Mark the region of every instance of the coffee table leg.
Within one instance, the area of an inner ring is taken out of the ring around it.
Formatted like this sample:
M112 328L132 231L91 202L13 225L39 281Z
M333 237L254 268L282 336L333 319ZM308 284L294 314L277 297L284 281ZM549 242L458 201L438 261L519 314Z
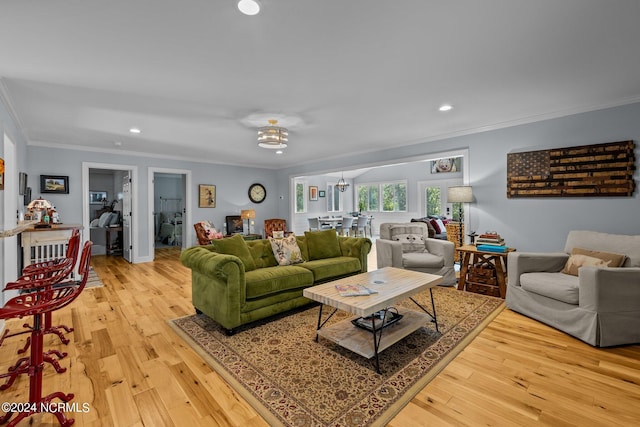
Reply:
M320 304L320 306L317 325L317 328L315 340L317 343L319 338L317 330L318 332L330 319L338 310L337 308L333 310L329 316L323 322L322 320L322 316L323 308L324 304Z
M383 326L378 330L376 330L375 321L372 321L372 328L373 340L375 359L376 369L376 373L381 374L379 359L379 355L378 350L384 328ZM382 310L384 313L381 324L382 325L385 325L388 309L386 308Z
M413 302L432 318L433 322L435 323L436 331L439 332L439 329L437 319L436 310L433 296L432 292L432 288L429 288L430 295L431 299L432 310L433 314L426 309L421 305L414 299L411 296L410 298Z

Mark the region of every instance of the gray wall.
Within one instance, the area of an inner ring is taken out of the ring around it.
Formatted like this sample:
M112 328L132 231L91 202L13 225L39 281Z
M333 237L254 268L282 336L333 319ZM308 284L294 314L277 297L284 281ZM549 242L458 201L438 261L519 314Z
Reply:
M640 159L638 145L640 138L640 103L628 105L474 134L390 149L383 151L333 159L331 163L332 168L349 169L394 162L398 160L469 148L469 184L473 186L475 203L471 204L468 215L473 230L495 230L505 237L507 244L521 251L550 251L562 249L568 232L575 229L584 229L623 234L640 234L640 197L637 189L633 197L595 198L550 198L506 199L506 159L509 152L543 149L629 140L636 141L636 163ZM327 162L314 162L278 171L279 185L287 185L289 178L327 170ZM636 168L635 179L637 184L639 174Z
M82 223L82 204L81 183L83 162L131 166L138 166L138 183L133 183L136 189L133 204L137 209L133 214L138 216L138 229L134 230L138 244L137 257L142 259L151 257L153 248L149 248L148 223L154 208L148 206L148 167L191 170L193 186L190 190L193 202L192 211L192 221L208 220L221 229L226 215L239 215L242 209L252 208L256 210L256 232L262 233L264 219L278 217L279 203L275 171L270 170L224 165L216 165L184 161L108 153L104 153L33 146L29 146L27 155L29 159L28 177L37 177L41 174L68 175L70 191L68 195L47 194L47 198L56 206L64 222L69 223ZM198 184L216 184L216 208L198 208ZM259 205L251 203L248 198L248 187L255 182L261 182L267 188L267 199ZM34 191L33 198L38 197L39 193ZM194 237L190 244L195 244Z
M640 103L629 105L501 129L352 156L344 156L330 160L332 170L345 170L393 162L397 160L465 149L469 150L469 183L473 185L476 202L472 204L468 215L473 230L499 230L509 245L521 250L561 250L568 231L574 229L588 229L614 233L640 234L640 222L637 218L640 206L638 190L632 198L552 198L506 199L506 157L508 152L628 140L640 141ZM290 218L290 178L326 173L328 161L313 162L278 171L125 155L29 146L24 157L24 141L1 107L2 118L10 121L11 136L16 140L22 171L28 157L27 171L32 187L41 174L66 175L70 176L70 195L48 195L58 209L64 222L82 222L81 162L109 163L121 165L136 165L139 169L136 206L142 214L137 232L140 257L149 256L147 229L147 167L184 169L192 171L193 221L208 219L220 227L226 215L238 215L241 209L256 208L256 232L262 232L262 221L267 218ZM198 208L198 184L215 184L217 192L216 208ZM255 206L248 200L247 189L253 181L266 185L268 196L264 203ZM39 195L34 187L34 198Z

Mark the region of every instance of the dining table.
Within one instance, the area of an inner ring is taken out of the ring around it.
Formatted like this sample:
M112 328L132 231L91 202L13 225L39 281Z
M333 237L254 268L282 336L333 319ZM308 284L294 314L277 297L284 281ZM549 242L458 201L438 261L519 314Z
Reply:
M319 217L319 222L321 226L324 224L328 224L334 229L339 225L342 223L342 217Z

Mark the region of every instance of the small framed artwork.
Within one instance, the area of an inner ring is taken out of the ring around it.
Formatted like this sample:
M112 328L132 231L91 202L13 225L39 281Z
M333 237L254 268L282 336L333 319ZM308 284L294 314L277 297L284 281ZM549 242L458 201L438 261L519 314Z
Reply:
M462 172L461 163L462 157L457 157L455 158L443 158L431 161L430 168L432 174L441 173L445 173Z
M44 175L40 175L40 193L48 193L69 194L69 181L68 176L60 176Z
M216 190L215 185L204 185L200 184L199 187L199 208L215 208L215 204Z
M25 195L27 187L27 174L23 172L19 172L19 195Z
M312 201L317 201L318 199L318 187L316 186L309 186L309 200Z
M325 197L325 190L319 190L319 194L318 194L321 198Z
M102 204L103 202L103 198L106 202L108 195L106 191L90 191L89 194L89 200L90 204Z

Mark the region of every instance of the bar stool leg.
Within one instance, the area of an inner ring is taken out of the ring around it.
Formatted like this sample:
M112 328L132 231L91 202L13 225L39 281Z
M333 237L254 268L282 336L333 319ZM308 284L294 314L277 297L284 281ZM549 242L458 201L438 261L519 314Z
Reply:
M7 425L9 427L14 427L22 420L36 413L45 412L49 412L56 416L60 425L64 427L71 426L76 420L66 418L65 412L60 411L58 405L50 403L53 399L57 398L65 402L72 400L74 396L73 394L65 394L61 392L54 392L42 398L42 374L44 366L43 337L43 332L41 324L42 320L42 314L35 314L32 334L29 373L30 378L29 391L29 400L31 411L20 412L17 417L10 421ZM8 412L0 421L2 424L8 421L14 413Z

